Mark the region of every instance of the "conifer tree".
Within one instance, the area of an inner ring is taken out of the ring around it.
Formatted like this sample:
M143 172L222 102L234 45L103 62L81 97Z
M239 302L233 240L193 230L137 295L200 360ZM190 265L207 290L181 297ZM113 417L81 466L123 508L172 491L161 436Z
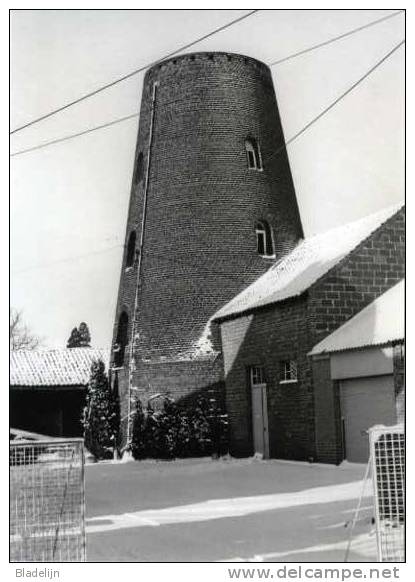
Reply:
M76 327L72 329L70 336L67 342L67 348L74 348L79 347L80 339L80 337L78 329Z
M90 347L91 338L88 326L85 322L81 322L78 327L73 328L70 336L67 342L67 348Z
M79 340L79 346L77 347L90 347L91 339L91 338L88 326L85 322L81 322L78 328Z
M118 398L111 390L109 384L107 375L105 371L105 366L102 360L94 360L91 366L91 374L87 389L86 404L84 411L83 419L85 446L97 459L111 458L117 445L117 438L119 418L118 403Z

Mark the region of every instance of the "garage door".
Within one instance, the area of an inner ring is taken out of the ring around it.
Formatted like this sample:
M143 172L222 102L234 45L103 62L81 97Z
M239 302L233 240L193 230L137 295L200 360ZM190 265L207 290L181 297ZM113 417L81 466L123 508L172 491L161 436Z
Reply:
M393 376L389 375L370 378L361 378L341 381L341 407L344 426L345 454L347 460L351 462L367 462L369 455L369 441L367 433L368 428L377 424L392 425L396 424L396 415Z

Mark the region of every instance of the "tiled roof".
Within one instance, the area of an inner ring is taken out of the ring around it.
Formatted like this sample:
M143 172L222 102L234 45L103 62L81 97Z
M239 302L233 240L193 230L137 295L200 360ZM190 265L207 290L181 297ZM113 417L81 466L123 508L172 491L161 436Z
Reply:
M94 359L102 359L107 365L108 355L106 350L89 348L74 348L70 349L40 350L31 350L11 351L10 356L10 386L55 386L86 385L89 379L91 364Z
M354 349L369 346L384 345L404 340L404 292L405 282L402 280L370 304L330 335L317 344L310 353L310 355Z
M215 313L212 319L219 319L249 311L258 307L278 302L301 294L338 263L385 222L401 209L402 205L394 205L356 221L314 236L301 241L293 251L277 262L262 276Z

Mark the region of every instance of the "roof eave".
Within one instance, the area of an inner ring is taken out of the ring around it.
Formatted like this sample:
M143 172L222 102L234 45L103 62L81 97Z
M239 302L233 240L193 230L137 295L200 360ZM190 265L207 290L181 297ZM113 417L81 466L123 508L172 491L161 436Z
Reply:
M392 347L396 345L403 344L405 342L404 338L400 338L376 343L364 344L357 346L347 347L343 347L335 349L325 349L314 352L312 349L306 356L312 357L317 356L337 354L346 352L350 352L373 348Z
M308 288L300 293L264 304L253 307L240 311L230 313L225 315L219 316L213 316L212 319L213 322L220 324L226 321L237 319L241 317L246 317L258 311L264 311L273 309L276 305L289 303L300 299L308 294Z
M54 384L41 384L43 383L32 384L10 383L9 386L10 389L29 391L30 390L36 391L37 390L72 390L77 389L81 391L87 389L87 383L78 383Z

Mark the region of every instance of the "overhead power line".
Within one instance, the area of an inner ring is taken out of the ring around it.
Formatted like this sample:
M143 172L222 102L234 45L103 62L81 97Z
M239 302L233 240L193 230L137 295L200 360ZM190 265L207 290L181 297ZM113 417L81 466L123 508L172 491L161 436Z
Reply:
M400 10L376 20L370 22L366 24L348 31L342 34L297 52L293 53L278 60L274 61L268 65L270 67L278 65L282 63L300 56L318 49L340 40L383 22L392 18L404 12L404 10Z
M400 14L404 10L400 10L384 17L371 22L323 42L287 56L269 64L270 67L275 66L289 60L315 50L370 27L376 25ZM130 115L115 119L107 123L56 139L47 141L32 147L29 147L11 154L11 157L31 152L52 145L67 141L87 134L125 121L138 116L140 113L134 113ZM130 74L91 93L48 114L14 130L10 133L14 133L48 117L78 102L106 89L116 83L152 66L151 64L135 71ZM244 18L245 18L257 11L251 11L250 13L210 33L202 38L204 38L228 27ZM181 50L185 50L182 48L167 56L172 56ZM198 38L193 44L202 40ZM192 43L186 46L191 46Z
M137 112L132 114L118 118L100 125L89 128L76 133L65 136L44 142L34 146L29 147L9 155L12 157L23 154L38 150L48 146L57 144L63 142L85 135L89 133L109 127L123 122L139 116L139 112ZM178 100L173 100L165 104L169 105L176 102Z
M117 244L103 249L69 257L52 261L46 263L35 265L25 268L12 271L12 274L19 274L34 270L40 269L47 268L54 265L62 263L66 263L81 260L86 257L98 255L120 248L125 246L122 244Z
M20 131L52 116L69 108L122 82L175 55L191 47L236 24L258 12L259 10L255 9L232 21L192 41L165 55L159 59L143 66L96 89L90 92L85 94L80 97L33 120L23 125L16 128L10 132L11 135Z
M313 125L333 108L368 77L405 43L404 39L390 51L345 91L340 95L294 135L290 138L279 148L263 161L268 161L283 150L309 129Z
M331 109L348 94L352 91L365 79L397 50L401 45L405 43L405 40L404 39L370 69L350 87L307 124L298 132L283 144L264 161L267 161L277 154L296 139L317 121ZM132 118L137 117L140 113L136 113L119 118L99 126L93 127L78 133L72 134L46 142L12 153L11 157L17 156L37 150L87 134L122 122Z
M297 139L340 102L344 98L349 94L400 48L406 42L403 40L390 51L345 91L326 107L300 130L290 138L281 146L267 157L264 161L267 162L272 158L282 152L286 147ZM85 254L67 258L40 265L35 265L26 269L22 269L14 272L17 274L31 270L40 268L44 268L57 263L69 262L81 259L87 256L104 253L117 248L123 247L125 245L119 244L114 246L108 247L99 251L93 251ZM113 124L138 115L138 114L126 117L89 130L85 133ZM217 274L230 278L227 274L218 272ZM43 147L50 144L44 144L36 147L38 148ZM68 140L76 135L63 138ZM23 153L23 151L15 154Z
M21 126L16 128L9 133L11 135L35 124L56 114L113 86L138 74L160 62L214 35L247 18L260 10L253 10L244 15L187 44L166 55L158 60L137 69L70 102L60 107ZM284 57L269 64L270 67L274 66L323 47L373 26L379 24L404 12L404 10L400 10L379 19L375 20L337 36Z
M41 143L35 146L24 149L11 154L10 157L12 157L31 152L52 145L67 141L87 134L125 121L139 116L139 112L132 114L119 118L101 125L90 128L77 133L71 134L52 140Z

